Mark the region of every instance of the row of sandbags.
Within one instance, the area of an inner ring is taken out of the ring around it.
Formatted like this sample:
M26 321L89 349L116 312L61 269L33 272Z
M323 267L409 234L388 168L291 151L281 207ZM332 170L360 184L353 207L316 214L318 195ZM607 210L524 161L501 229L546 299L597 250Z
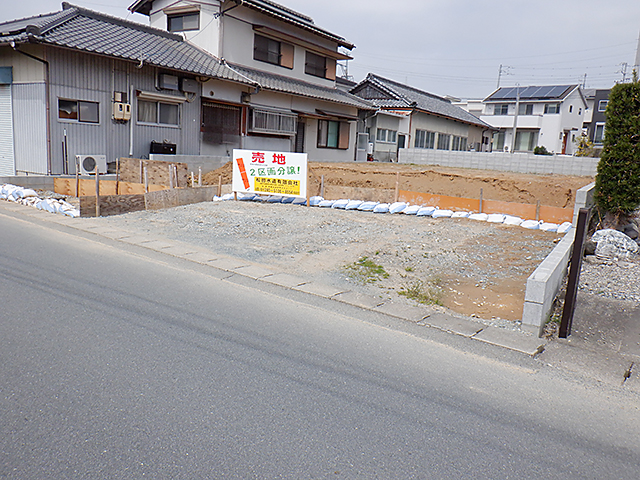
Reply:
M572 227L571 221L560 224L533 220L525 220L520 217L502 214L475 213L443 209L433 206L425 206L411 205L405 202L383 203L377 202L345 199L333 200L327 200L320 196L314 196L309 198L309 205L317 207L350 210L366 211L377 213L406 214L420 216L428 216L434 218L465 218L492 223L519 226L533 230L537 229L550 232L567 233ZM276 195L265 196L249 193L237 193L237 199L241 201L260 201L272 203L288 203L306 205L306 199L301 197L292 197ZM231 193L220 197L214 196L213 201L223 201L235 199L235 195Z
M0 199L14 202L29 206L52 213L60 213L72 217L80 217L80 211L66 201L52 198L41 198L35 190L10 184L2 184L0 187Z

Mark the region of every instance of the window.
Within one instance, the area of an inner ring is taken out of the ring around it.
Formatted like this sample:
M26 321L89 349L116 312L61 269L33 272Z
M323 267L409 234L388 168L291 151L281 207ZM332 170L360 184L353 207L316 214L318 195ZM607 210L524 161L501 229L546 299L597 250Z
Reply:
M605 112L608 104L608 100L600 100L598 104L598 111L601 112Z
M467 149L467 138L465 137L453 136L452 143L452 150L457 151L466 151Z
M397 131L393 130L383 129L378 128L377 133L376 140L380 142L395 143L397 138Z
M569 113L572 113L573 111L573 105L570 105L569 108Z
M508 113L508 104L498 104L494 105L494 115L507 115Z
M163 125L179 125L179 105L175 104L171 104L153 101L142 100L138 100L138 122Z
M517 151L533 151L537 143L538 130L518 130L516 134L516 140L514 150Z
M533 104L519 104L518 113L518 115L533 115Z
M502 151L504 150L505 142L505 132L498 132L493 134L493 150L496 151Z
M66 120L75 121L83 123L99 123L99 104L96 102L92 102L60 99L58 101L59 119Z
M435 145L435 132L428 131L422 130L416 130L414 145L415 149L416 148L434 149Z
M271 38L256 34L254 37L254 60L256 60L281 66L291 69L293 68L294 50L294 46Z
M327 73L326 64L326 57L321 56L311 52L306 51L305 73L307 74L323 78L325 78Z
M202 138L204 142L212 144L232 144L239 145L241 132L240 128L241 120L241 107L202 102L202 123L201 130L203 134Z
M318 133L317 146L320 148L329 148L348 149L349 145L349 135L350 127L348 122L343 122L328 120L318 120Z
M594 144L602 144L604 139L605 131L605 124L603 123L596 123L594 132L594 136L593 140Z
M267 133L283 135L292 135L296 133L297 119L297 115L289 113L279 112L257 109L250 110L250 127L251 131L259 133Z
M559 114L560 112L560 104L556 103L551 103L553 104L545 104L544 114Z
M195 30L199 30L199 12L195 12L193 13L189 13L177 15L169 15L167 18L167 29L171 32L175 32Z
M438 133L438 136L437 149L442 150L449 150L450 148L451 139L451 135Z

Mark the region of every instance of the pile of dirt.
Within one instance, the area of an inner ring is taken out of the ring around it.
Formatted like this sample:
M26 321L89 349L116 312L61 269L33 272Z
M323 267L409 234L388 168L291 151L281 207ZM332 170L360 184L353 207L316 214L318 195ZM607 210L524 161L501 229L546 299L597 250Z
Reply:
M592 177L525 174L509 172L451 168L445 167L390 163L331 163L309 162L309 194L314 195L322 194L326 199L353 198L384 202L393 201L397 181L400 190L468 198L479 198L481 190L484 199L533 204L539 201L541 205L560 207L571 207L574 203L577 190L593 181ZM232 166L230 162L221 168L203 175L204 185L217 185L221 175L223 184L230 184L232 180Z

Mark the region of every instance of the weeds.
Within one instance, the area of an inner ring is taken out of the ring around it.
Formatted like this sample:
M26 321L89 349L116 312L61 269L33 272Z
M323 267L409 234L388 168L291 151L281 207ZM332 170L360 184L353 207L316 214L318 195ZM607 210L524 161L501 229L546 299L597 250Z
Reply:
M372 283L389 277L389 275L382 266L375 263L367 257L365 255L355 262L344 267L346 269L349 276L354 279L365 284Z
M410 284L405 284L399 292L399 294L422 304L437 305L442 305L441 301L442 293L440 286L442 281L438 278L434 278L431 282L426 283L420 280L417 280Z

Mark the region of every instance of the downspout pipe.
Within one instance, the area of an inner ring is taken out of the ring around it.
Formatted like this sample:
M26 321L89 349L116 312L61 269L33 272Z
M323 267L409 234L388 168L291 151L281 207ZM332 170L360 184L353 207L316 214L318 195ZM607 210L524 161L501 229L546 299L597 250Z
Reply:
M51 129L50 124L51 120L50 113L50 66L48 61L18 49L14 41L10 43L13 50L19 53L37 61L43 64L45 69L45 93L46 101L45 99L46 113L46 127L47 149L47 175L52 175L51 141Z

